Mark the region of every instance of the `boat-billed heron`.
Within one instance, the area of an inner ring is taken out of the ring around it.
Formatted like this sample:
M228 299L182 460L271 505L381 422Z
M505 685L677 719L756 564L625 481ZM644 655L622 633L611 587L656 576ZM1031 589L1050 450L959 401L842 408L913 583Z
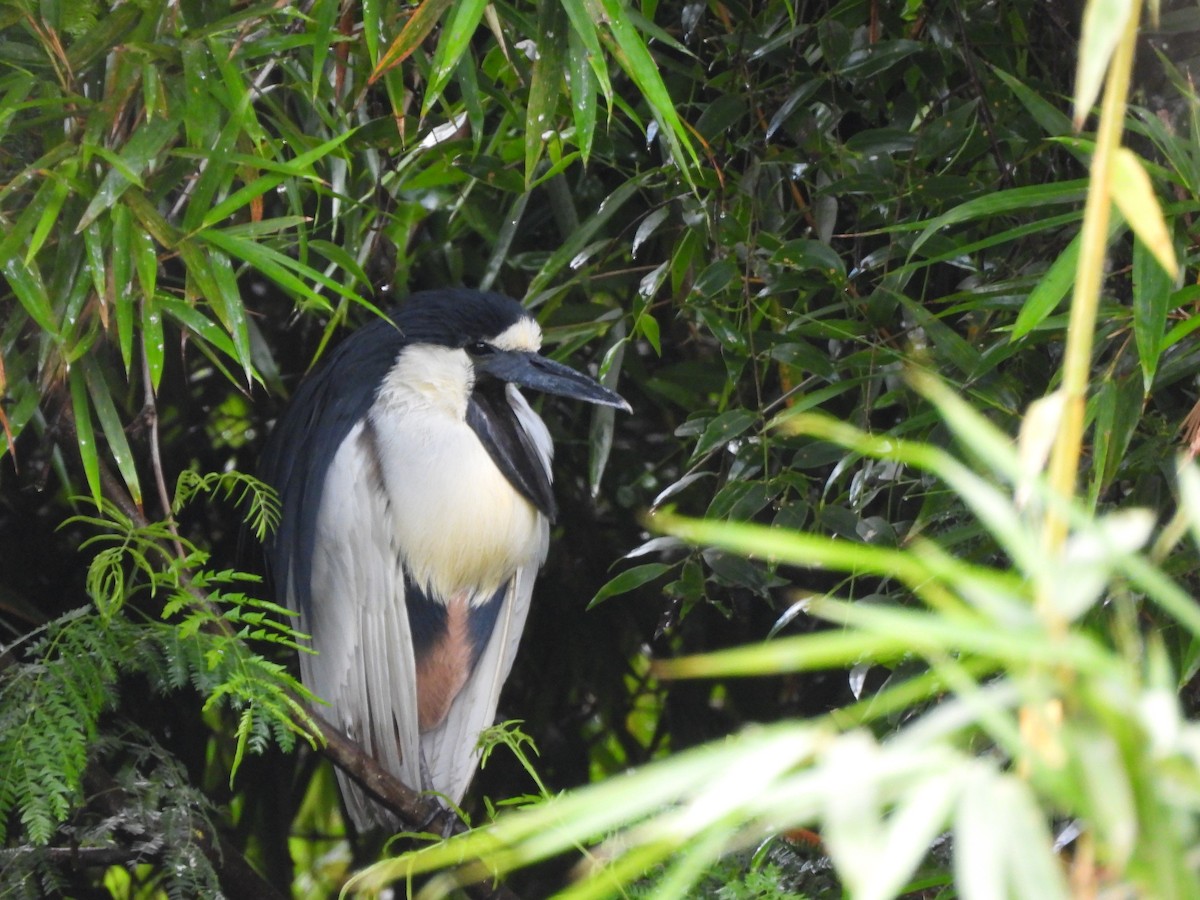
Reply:
M511 669L530 604L536 574L547 553L549 523L556 512L551 483L552 444L547 428L519 391L524 388L628 410L624 399L585 375L540 355L541 329L520 303L498 294L458 289L415 293L390 320L378 319L349 335L299 387L268 442L263 461L263 477L278 490L283 512L266 551L279 596L295 611L316 652L299 655L302 682L331 706L330 718L401 781L460 802L478 766L478 733L493 723L501 689ZM347 777L339 775L346 805L357 827L394 826L396 821Z

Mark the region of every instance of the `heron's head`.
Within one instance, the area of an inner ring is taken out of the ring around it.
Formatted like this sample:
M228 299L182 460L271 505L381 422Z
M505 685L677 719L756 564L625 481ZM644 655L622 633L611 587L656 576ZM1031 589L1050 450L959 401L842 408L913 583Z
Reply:
M631 410L624 399L592 378L540 354L542 332L535 318L517 302L503 295L462 289L419 293L410 298L395 320L410 347L424 346L460 352L470 368L473 383L482 387L494 381L595 404Z

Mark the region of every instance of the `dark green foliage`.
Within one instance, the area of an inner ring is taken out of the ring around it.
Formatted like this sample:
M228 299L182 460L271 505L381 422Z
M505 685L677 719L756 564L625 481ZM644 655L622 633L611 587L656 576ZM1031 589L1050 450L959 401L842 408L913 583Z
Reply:
M33 844L45 844L81 797L82 779L101 713L114 704L117 667L127 656L137 632L121 622L106 628L97 615L82 609L58 620L27 649L32 662L11 667L0 684L0 735L0 829L15 811L23 832Z
M72 851L27 844L0 852L0 875L8 896L37 898L56 892L70 893L71 881L67 873L87 865L89 851L123 851L129 862L153 863L158 874L148 880L174 900L218 895L219 886L215 869L207 854L212 851L202 843L211 840L214 833L212 804L190 782L176 760L148 734L126 723L122 723L88 749L94 762L107 766L115 775L105 784L90 783L100 810L92 816L78 816L59 830Z
M78 826L61 831L71 813L85 805L85 783L108 754L133 754L133 761L118 773L129 816L151 818L139 826L165 872L187 872L198 884L216 881L210 864L197 861L196 830L189 817L205 803L176 762L142 732L100 732L102 717L118 707L122 680L143 676L154 693L169 697L189 688L203 698L204 711L227 709L237 716L229 778L233 780L246 750L261 755L272 742L291 752L298 734L312 742L315 729L300 703L313 700L285 667L251 648L261 641L300 650L303 637L285 623L291 612L233 589L260 579L237 571L212 572L203 568L208 556L164 526L137 525L106 500L102 516L75 516L67 525L85 524L96 532L83 547L98 547L86 580L94 605L69 612L6 650L13 660L0 675L0 840L7 840L8 823L20 823L16 832L29 846L12 857L15 879L28 863L50 878L52 867L32 849L68 839ZM180 478L177 509L197 492L222 485L256 498L248 515L251 522L270 518L278 504L269 490L251 478ZM152 621L127 605L140 591L159 596L161 621ZM194 896L194 883L169 880L171 896ZM108 843L106 835L88 832L97 847ZM138 773L138 766L155 763L153 773Z

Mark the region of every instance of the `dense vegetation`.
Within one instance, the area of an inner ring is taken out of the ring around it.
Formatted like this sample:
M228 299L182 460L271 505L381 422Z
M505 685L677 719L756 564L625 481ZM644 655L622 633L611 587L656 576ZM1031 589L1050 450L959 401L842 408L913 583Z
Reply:
M1196 426L1200 101L1192 86L1195 6L1169 3L1126 84L1140 3L1112 2L1080 33L1081 8L1032 0L679 2L307 0L293 4L232 0L0 1L0 427L0 882L5 896L154 896L328 894L362 866L404 850L345 835L326 753L291 671L298 636L261 582L258 543L277 511L252 474L269 426L304 371L350 328L417 289L456 284L504 290L538 312L554 354L615 384L635 408L632 417L540 401L556 439L559 523L502 716L521 722L499 733L465 812L482 829L366 872L380 881L486 854L485 874L539 864L508 879L516 892L535 898L572 883L582 896L783 895L1050 897L1127 885L1159 898L1200 896L1194 853L1200 819L1200 734L1193 725L1200 617L1194 602L1200 483L1176 458Z

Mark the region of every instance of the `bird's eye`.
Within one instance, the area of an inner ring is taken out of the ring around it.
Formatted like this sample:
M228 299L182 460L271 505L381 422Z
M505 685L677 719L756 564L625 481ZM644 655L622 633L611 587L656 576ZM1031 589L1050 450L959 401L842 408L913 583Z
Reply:
M494 349L491 345L483 341L477 341L467 345L466 349L471 356L485 356L491 354Z

